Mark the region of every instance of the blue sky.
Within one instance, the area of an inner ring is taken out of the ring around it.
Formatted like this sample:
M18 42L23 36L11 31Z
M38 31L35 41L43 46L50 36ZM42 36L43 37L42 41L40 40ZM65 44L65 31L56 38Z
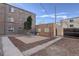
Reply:
M60 4L54 3L40 3L42 4L38 3L13 3L15 4L11 4L13 5L20 8L30 11L36 14L36 24L48 23L52 23L53 22L54 23L55 18L54 14L55 16L55 8L54 8L56 5L56 9L57 21L58 22L63 19L75 17L78 17L79 15L79 4L75 3L73 4L69 3L71 4L65 3L58 3Z

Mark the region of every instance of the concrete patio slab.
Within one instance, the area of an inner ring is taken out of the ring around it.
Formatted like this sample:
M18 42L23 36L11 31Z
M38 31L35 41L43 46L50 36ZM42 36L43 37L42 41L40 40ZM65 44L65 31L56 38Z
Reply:
M10 41L8 37L4 36L6 37L2 37L3 50L4 56L22 56L22 54L18 49L18 48L14 46L14 44Z

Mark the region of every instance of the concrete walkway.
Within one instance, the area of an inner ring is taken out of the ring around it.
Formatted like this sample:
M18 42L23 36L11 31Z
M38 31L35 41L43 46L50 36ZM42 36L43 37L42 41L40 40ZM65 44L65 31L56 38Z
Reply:
M14 46L14 44L7 38L9 37L2 37L3 50L4 56L22 56L22 54L18 49L18 48Z
M0 56L3 56L3 52L2 41L1 36L0 38Z

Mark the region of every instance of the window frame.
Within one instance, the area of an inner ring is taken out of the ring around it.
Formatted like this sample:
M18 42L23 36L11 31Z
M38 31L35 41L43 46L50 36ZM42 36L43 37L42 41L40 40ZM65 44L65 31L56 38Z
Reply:
M14 18L13 17L9 17L8 20L8 22L13 23L14 23Z
M41 29L39 28L36 30L39 32L41 32Z
M14 7L10 7L9 10L9 12L15 12L15 8Z
M72 19L70 19L70 22L74 22L74 20Z
M15 27L11 26L9 28L8 26L8 31L13 32L14 32L14 28Z
M44 32L49 32L49 28L44 28Z
M70 27L74 27L74 25L72 24L70 24Z

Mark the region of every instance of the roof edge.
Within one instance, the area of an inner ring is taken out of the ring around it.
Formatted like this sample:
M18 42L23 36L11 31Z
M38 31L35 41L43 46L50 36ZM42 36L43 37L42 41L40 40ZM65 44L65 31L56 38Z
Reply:
M28 11L18 7L5 3L1 3L3 4L11 6L15 8L17 8L23 11L28 12L34 15L37 15L35 13Z

